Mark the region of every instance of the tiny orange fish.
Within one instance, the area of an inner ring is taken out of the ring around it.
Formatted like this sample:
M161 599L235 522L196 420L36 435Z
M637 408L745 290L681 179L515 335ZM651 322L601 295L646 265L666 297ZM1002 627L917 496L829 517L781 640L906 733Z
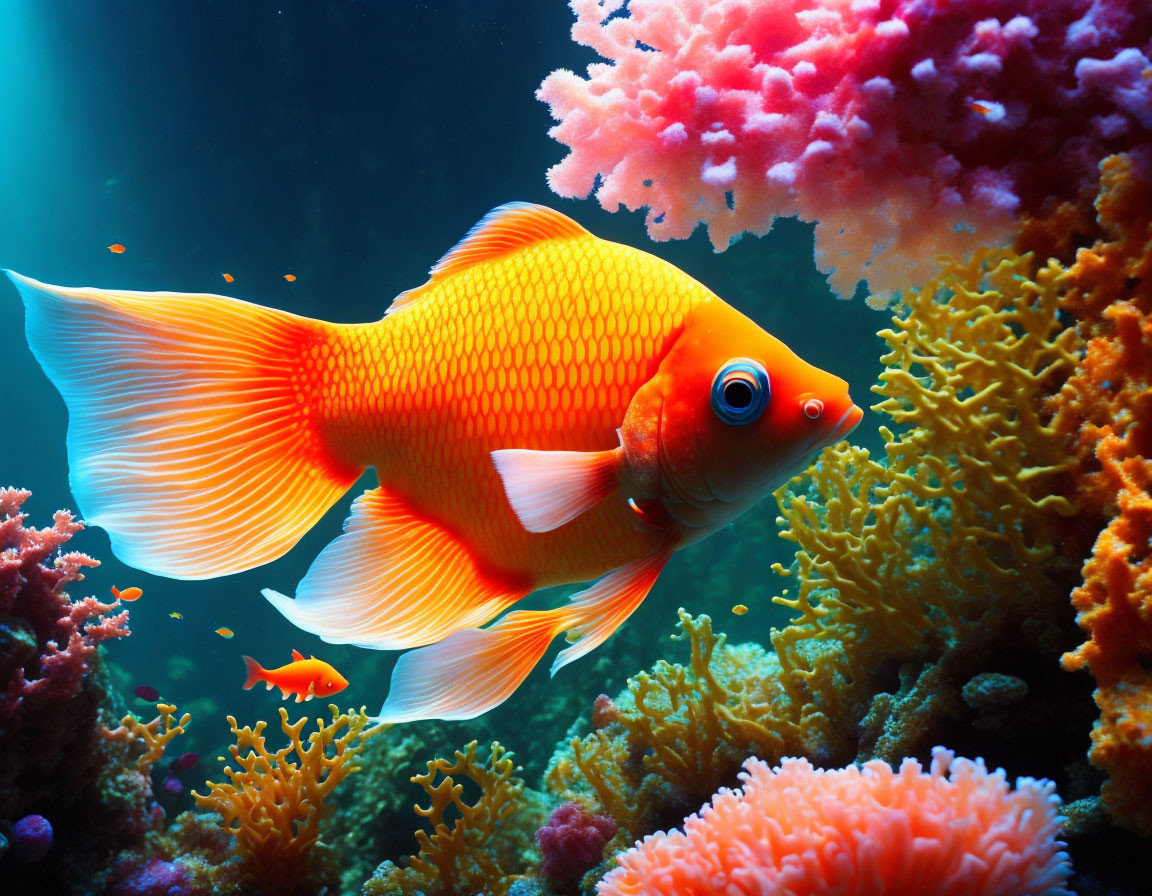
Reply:
M107 247L109 251L115 254L122 254L126 251L126 247L118 242Z
M138 587L131 587L121 590L112 585L111 592L116 599L127 602L135 601L142 597L143 591Z
M215 629L215 633L226 639L230 639L234 636L234 632L230 629L225 627Z
M295 275L291 274L284 275L284 279L289 282L293 282L297 279Z
M736 604L731 608L731 612L736 615L740 616L745 615L748 611L748 606L741 604Z
M234 277L229 273L222 273L223 278L227 283L231 283L234 281Z
M268 671L250 656L242 656L248 674L243 685L244 689L251 689L257 682L264 682L268 691L277 686L282 692L282 699L287 699L289 695L295 695L295 702L306 702L317 696L325 697L343 690L349 682L328 663L313 657L306 659L298 651L292 650L292 663Z

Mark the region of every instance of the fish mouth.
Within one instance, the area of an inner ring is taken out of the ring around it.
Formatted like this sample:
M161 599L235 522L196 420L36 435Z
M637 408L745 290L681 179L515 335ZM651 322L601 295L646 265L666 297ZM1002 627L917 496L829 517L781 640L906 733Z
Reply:
M833 427L828 439L828 445L839 441L853 431L863 418L863 411L860 407L853 404L841 417Z

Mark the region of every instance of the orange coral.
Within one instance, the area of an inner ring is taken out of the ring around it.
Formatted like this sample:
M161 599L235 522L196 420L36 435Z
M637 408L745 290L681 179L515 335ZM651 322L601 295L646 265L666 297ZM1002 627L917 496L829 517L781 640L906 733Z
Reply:
M286 710L280 709L281 726L289 745L274 752L269 750L263 733L268 723L259 720L255 727L239 727L234 717L227 717L237 743L228 749L239 768L224 767L229 783L208 782L209 794L192 793L199 807L219 812L223 825L235 835L235 849L268 894L289 894L295 892L305 879L310 854L319 837L321 820L331 811L326 801L332 790L348 775L358 770L357 759L365 738L382 729L366 729L369 721L363 709L358 713L340 713L333 704L331 724L317 718L317 730L301 740L307 717L290 724Z
M1109 519L1083 569L1084 583L1072 595L1079 622L1090 640L1062 659L1066 670L1089 669L1097 680L1096 702L1103 713L1092 734L1091 761L1110 775L1101 793L1108 809L1122 822L1152 834L1152 676L1144 668L1152 659L1152 417L1152 167L1130 157L1113 157L1102 165L1102 191L1097 203L1098 223L1105 236L1090 249L1081 249L1068 273L1069 290L1063 306L1080 317L1079 329L1091 337L1079 368L1055 400L1055 424L1067 438L1078 460L1080 500L1096 520Z
M146 777L150 774L153 765L163 757L167 746L173 739L184 732L191 719L191 714L185 713L177 723L174 718L177 710L176 705L157 703L159 715L146 724L130 714L124 716L119 727L112 730L104 729L104 734L107 739L127 744L142 743L146 751L136 759L137 770Z
M840 770L817 770L806 759L784 759L776 769L753 757L745 763L742 791L721 790L701 812L686 819L682 829L651 835L617 858L619 863L597 886L598 896L669 896L692 893L853 893L862 896L901 893L965 896L972 894L1070 893L1062 887L1071 870L1058 835L1057 799L1052 783L1020 778L1013 792L1003 771L989 772L981 760L973 762L936 747L928 773L913 759L905 759L897 771L878 760Z

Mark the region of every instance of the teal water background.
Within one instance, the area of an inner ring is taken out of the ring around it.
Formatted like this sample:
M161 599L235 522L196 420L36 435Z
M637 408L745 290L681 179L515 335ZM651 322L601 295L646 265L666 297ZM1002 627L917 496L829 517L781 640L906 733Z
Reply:
M0 266L61 285L222 293L334 322L378 319L394 295L425 281L428 268L490 208L513 199L543 203L566 212L599 236L640 247L674 263L751 316L811 362L848 378L857 404L870 404L886 314L835 299L813 265L810 227L785 221L767 238L747 238L716 255L700 229L689 241L655 244L646 236L642 213L607 213L593 200L562 200L548 190L544 173L566 150L546 135L552 118L532 94L553 68L582 69L597 57L570 40L571 12L562 2L410 3L376 2L166 2L4 0L0 5ZM131 709L149 714L130 689L146 683L194 714L190 747L206 754L203 774L215 773L211 758L227 738L226 712L246 723L275 716L276 694L241 691L243 652L272 667L287 662L292 648L330 660L352 681L339 703L379 709L396 655L328 645L288 624L258 594L263 586L290 593L322 547L338 535L353 495L374 484L371 472L291 553L266 567L226 578L187 583L149 576L119 564L99 529L83 532L73 543L103 561L71 594L107 596L110 585L140 585L146 596L130 606L133 636L107 650ZM489 722L529 768L546 757L540 748L561 738L574 718L540 710L565 693L584 707L669 651L676 607L712 613L720 630L761 642L788 614L768 601L785 586L768 568L792 554L777 536L771 499L730 528L676 557L642 608L604 647L547 682L547 662ZM65 405L27 350L17 292L0 283L0 330L5 362L4 436L0 441L0 481L32 489L31 523L46 526L57 507L76 507L67 485ZM877 421L868 414L853 439L873 442ZM476 725L463 721L458 741L470 740ZM728 610L738 602L752 609L738 620ZM221 625L236 631L228 642L213 633ZM128 248L121 256L105 248L118 241Z

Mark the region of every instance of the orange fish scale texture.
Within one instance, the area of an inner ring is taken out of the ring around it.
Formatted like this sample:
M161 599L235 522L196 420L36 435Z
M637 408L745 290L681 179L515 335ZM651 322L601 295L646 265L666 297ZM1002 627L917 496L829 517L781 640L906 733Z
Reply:
M299 375L301 403L312 406L347 464L375 466L383 485L422 509L436 507L439 522L458 534L495 567L542 585L591 577L640 556L656 535L643 529L622 502L606 501L569 525L563 542L553 533L529 536L512 513L489 453L500 448L591 451L613 448L631 397L654 373L690 310L713 294L666 262L626 247L585 236L544 242L431 280L403 310L376 323L339 328L335 341L310 347ZM573 536L583 550L571 550Z

